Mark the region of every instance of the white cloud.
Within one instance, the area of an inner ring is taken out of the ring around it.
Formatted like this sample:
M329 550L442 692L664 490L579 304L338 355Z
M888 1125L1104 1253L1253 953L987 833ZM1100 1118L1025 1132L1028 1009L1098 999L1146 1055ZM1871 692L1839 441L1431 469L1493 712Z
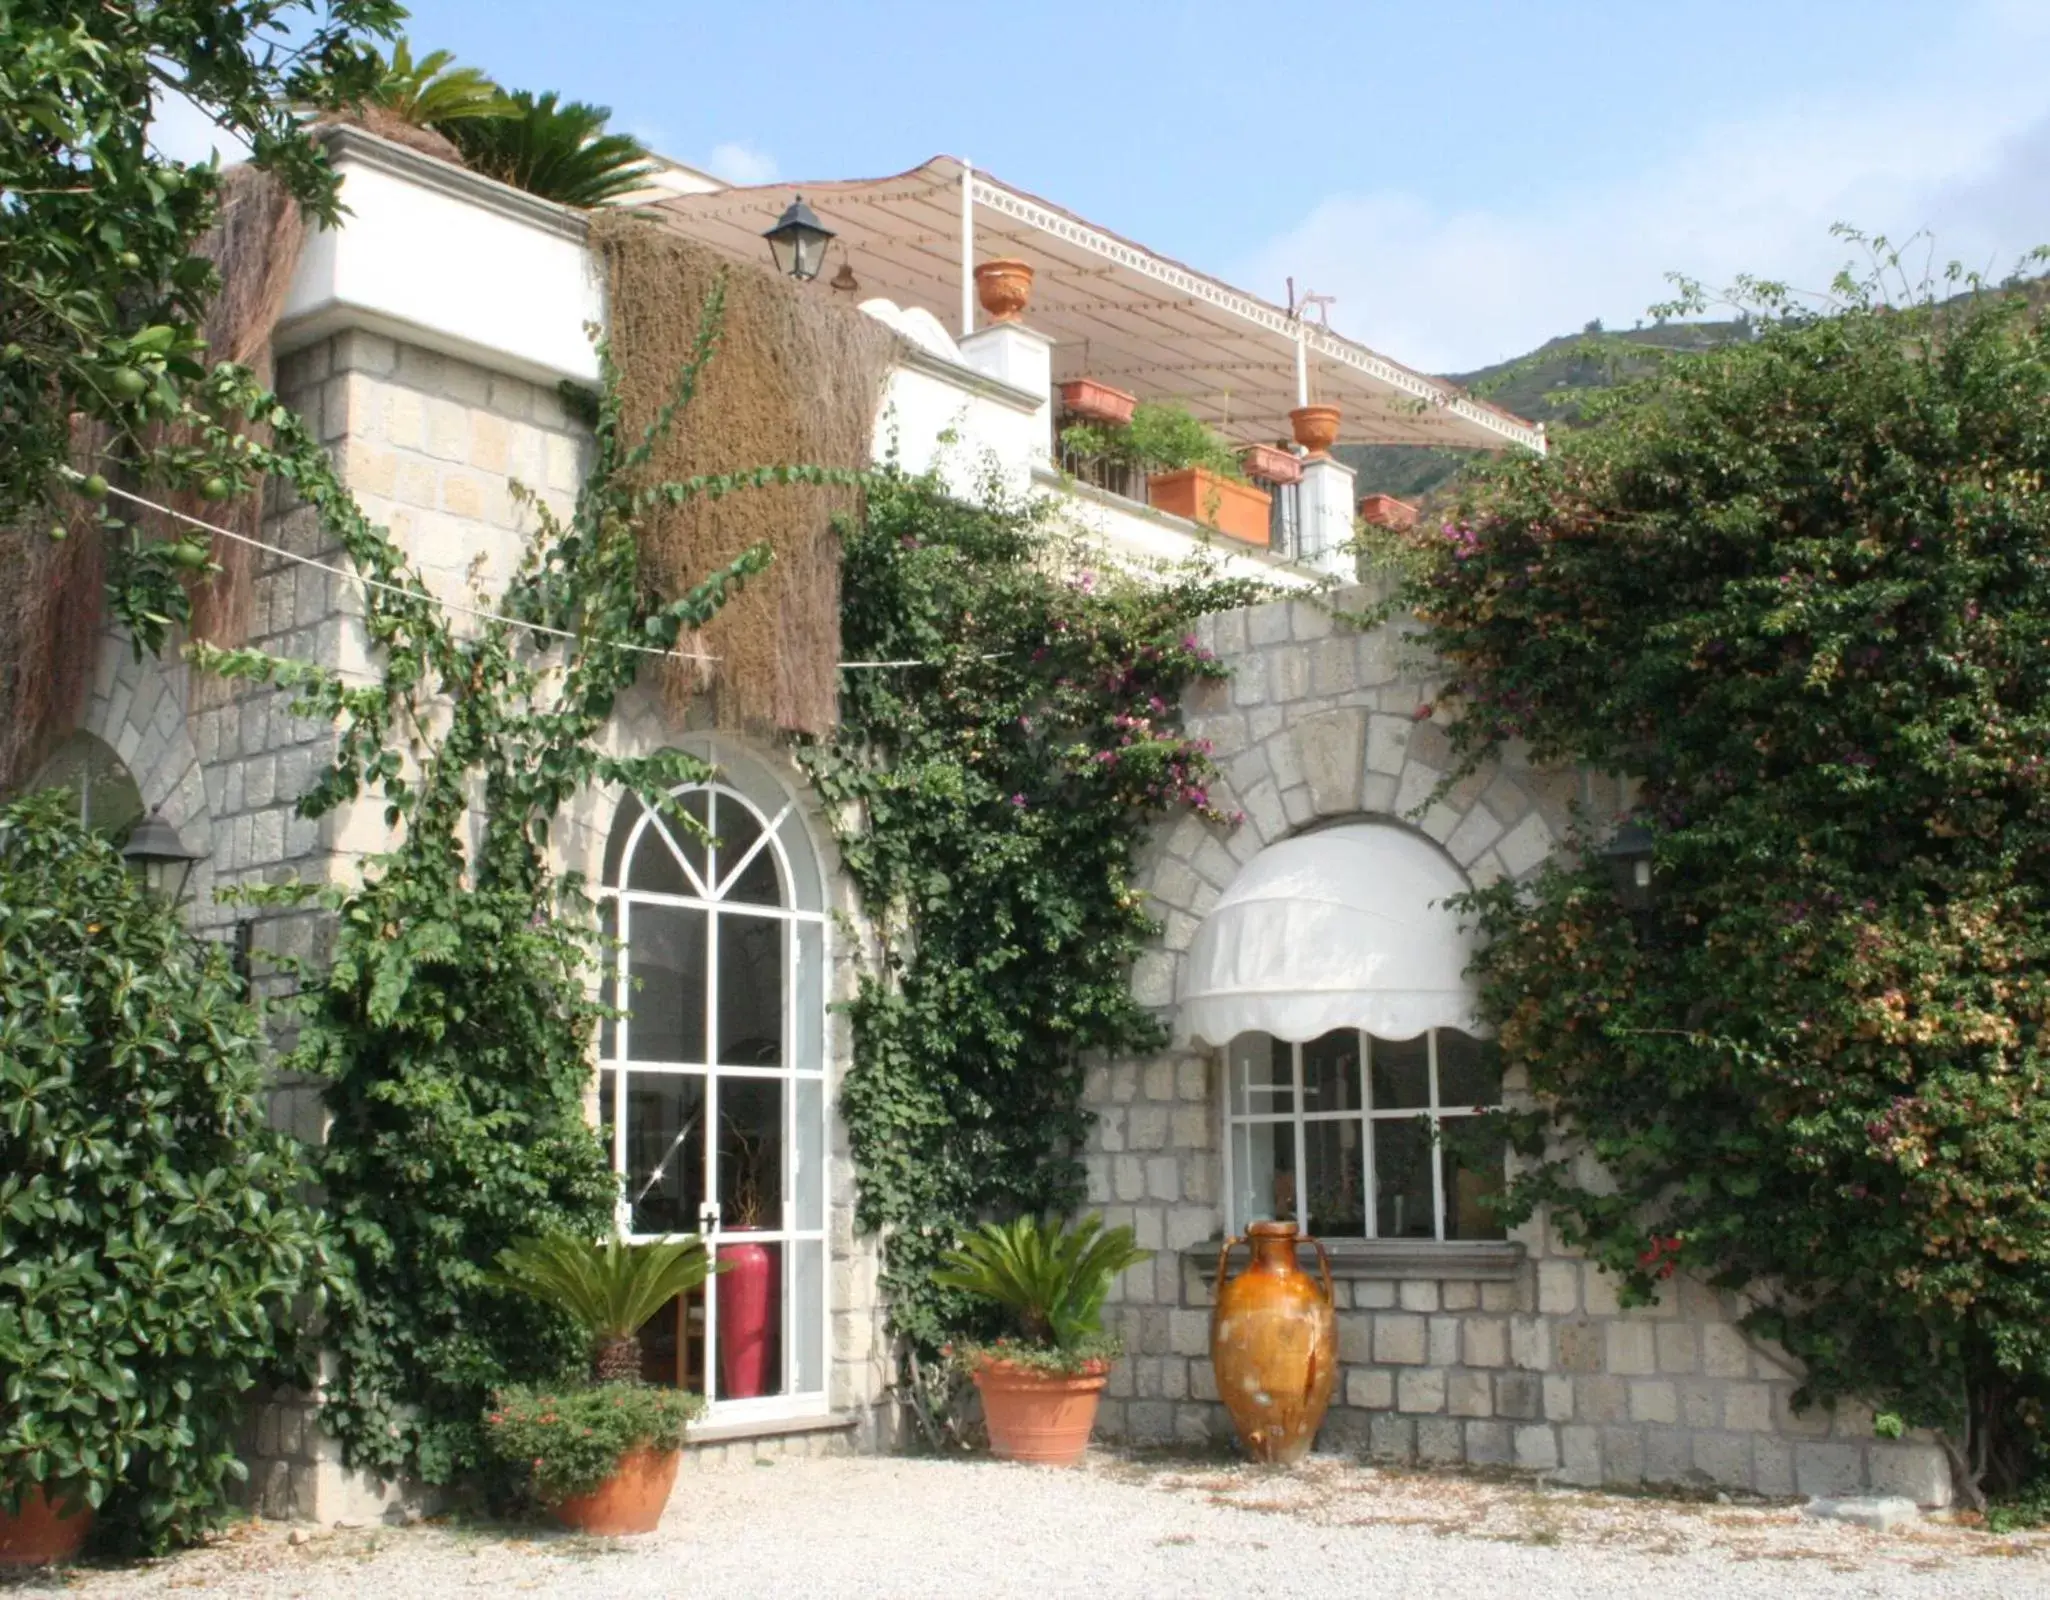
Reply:
M150 146L162 157L190 164L203 163L217 150L224 166L247 158L250 148L238 137L220 128L202 109L176 90L160 89L155 94L149 136Z
M1625 328L1671 292L1664 275L1677 270L1717 287L1746 272L1822 289L1850 253L1827 229L1838 220L1899 239L1925 226L1934 230L1938 265L1955 257L1974 269L2005 273L2025 249L2050 241L2050 91L2034 68L2046 28L2042 9L1996 0L1961 29L1953 50L1932 49L1917 60L1912 84L1805 98L1744 122L1706 127L1682 152L1623 179L1486 208L1453 210L1398 188L1332 196L1243 267L1239 280L1273 286L1292 273L1298 286L1337 295L1332 324L1400 361L1434 372L1465 371L1517 353L1597 317Z
M723 142L714 147L703 165L705 171L730 183L743 186L764 184L774 181L780 174L774 157L750 145L739 142Z

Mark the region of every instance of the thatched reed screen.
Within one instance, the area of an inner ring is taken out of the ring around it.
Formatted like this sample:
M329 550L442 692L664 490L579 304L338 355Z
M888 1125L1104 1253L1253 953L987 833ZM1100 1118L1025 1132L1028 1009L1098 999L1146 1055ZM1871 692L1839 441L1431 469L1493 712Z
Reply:
M74 500L18 527L0 529L0 568L9 578L0 600L0 794L28 781L56 743L78 724L102 642L105 553L93 508ZM304 232L298 207L275 178L247 166L223 174L219 220L199 248L216 263L223 281L202 326L210 358L249 366L266 386L272 379L271 336L299 257ZM245 641L251 608L253 561L249 547L216 536L211 553L220 570L193 586L194 634L231 647ZM251 535L261 523L261 485L236 501L216 506L188 494L172 497L180 509ZM80 425L73 433L78 467L122 478L120 452L110 461L104 435ZM62 543L49 539L49 523L62 520L70 534ZM181 529L157 526L153 517L144 529L150 536L175 536Z
M650 464L656 478L675 479L781 463L857 469L868 465L883 386L897 351L897 335L851 306L835 304L820 290L741 264L630 213L595 217L590 234L607 280L611 341L628 435L633 438L669 395L694 345L706 300L723 273L726 296L717 349L692 402ZM824 733L837 721L840 550L833 519L859 510L855 491L793 484L653 513L643 535L644 562L659 593L671 598L757 542L773 548L775 561L691 645L719 659L702 671L664 663L663 697L675 715L708 687L720 727Z

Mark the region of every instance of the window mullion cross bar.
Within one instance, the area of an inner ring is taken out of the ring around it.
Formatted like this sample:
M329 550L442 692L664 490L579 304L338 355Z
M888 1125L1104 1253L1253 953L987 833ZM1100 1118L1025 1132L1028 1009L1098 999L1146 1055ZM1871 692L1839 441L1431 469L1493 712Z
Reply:
M1370 1055L1372 1036L1361 1030L1358 1036L1361 1081L1362 1131L1363 1235L1370 1239L1378 1237L1378 1197L1375 1156L1375 1124L1372 1117Z
M1434 1237L1441 1242L1446 1238L1443 1149L1440 1143L1438 1056L1438 1031L1432 1028L1427 1033L1429 1076L1429 1116L1430 1152L1434 1207Z
M1308 1179L1306 1154L1307 1142L1304 1112L1306 1106L1302 1042L1291 1042L1295 1115L1293 1131L1295 1144L1295 1187L1294 1204L1295 1220L1303 1233L1309 1232Z

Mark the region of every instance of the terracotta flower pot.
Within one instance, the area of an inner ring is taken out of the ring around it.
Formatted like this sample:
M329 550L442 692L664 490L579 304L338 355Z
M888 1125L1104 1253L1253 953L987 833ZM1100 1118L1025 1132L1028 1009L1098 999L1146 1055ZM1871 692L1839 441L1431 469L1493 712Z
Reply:
M0 1570L67 1562L75 1558L90 1530L95 1513L82 1496L72 1501L60 1490L54 1503L40 1486L31 1486L24 1491L20 1511L12 1515L0 1509Z
M1007 1361L989 1360L974 1370L973 1379L981 1396L993 1454L1002 1459L1042 1465L1067 1466L1078 1464L1087 1450L1108 1368L1101 1362L1078 1374L1050 1374Z
M1186 518L1238 540L1263 547L1269 545L1271 497L1265 491L1196 467L1148 477L1148 503L1158 509Z
M674 1485L680 1451L658 1451L644 1444L625 1452L612 1475L588 1494L569 1497L550 1507L556 1517L571 1529L588 1534L611 1536L644 1534L655 1531Z
M1337 439L1341 420L1341 408L1331 405L1308 405L1293 409L1289 413L1294 439L1314 457L1326 456Z
M1084 420L1119 426L1129 425L1137 405L1137 397L1087 377L1060 384L1060 393L1064 410L1071 415Z
M1029 301L1035 269L1025 260L1014 258L995 258L975 266L974 273L979 301L984 311L996 322L1018 322Z
M1242 448L1239 458L1243 469L1249 477L1277 484L1287 485L1299 482L1301 477L1301 462L1291 451L1272 445L1257 443Z
M1339 1362L1328 1258L1321 1244L1312 1239L1324 1268L1322 1289L1296 1264L1297 1228L1293 1222L1256 1222L1247 1230L1252 1259L1237 1278L1226 1279L1227 1260L1238 1239L1228 1240L1220 1252L1212 1320L1211 1356L1219 1394L1248 1453L1263 1463L1294 1464L1308 1452L1330 1402Z

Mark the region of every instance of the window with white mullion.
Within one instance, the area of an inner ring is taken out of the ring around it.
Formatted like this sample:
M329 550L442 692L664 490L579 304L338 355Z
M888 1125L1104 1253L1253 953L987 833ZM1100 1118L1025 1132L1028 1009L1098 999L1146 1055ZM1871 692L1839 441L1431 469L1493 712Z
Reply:
M610 971L623 1019L607 1031L600 1096L610 1149L622 1182L623 1225L640 1239L713 1229L711 1245L726 1270L654 1319L648 1358L663 1380L701 1388L730 1415L824 1406L828 1288L824 983L826 931L816 866L808 857L793 870L802 841L788 803L766 811L725 785L679 787L655 813L629 799L607 845L605 878L622 952ZM799 1216L792 1196L801 1171L806 1210ZM665 816L695 820L702 832L665 822Z
M1288 1218L1325 1237L1449 1239L1501 1238L1501 1227L1480 1201L1501 1186L1501 1160L1459 1153L1441 1136L1445 1128L1496 1105L1500 1079L1489 1048L1466 1034L1440 1029L1405 1040L1384 1040L1349 1029L1299 1044L1244 1034L1227 1051L1226 1117L1233 1226L1266 1217Z

